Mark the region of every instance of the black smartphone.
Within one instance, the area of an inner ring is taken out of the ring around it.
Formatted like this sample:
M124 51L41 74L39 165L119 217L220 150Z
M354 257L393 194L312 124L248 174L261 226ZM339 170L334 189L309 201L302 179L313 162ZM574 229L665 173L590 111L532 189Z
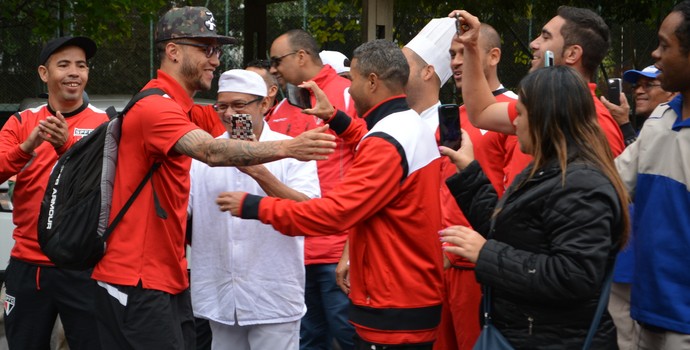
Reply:
M606 98L612 103L616 105L621 105L620 98L620 94L622 91L622 80L619 78L614 78L612 79L608 79L608 86Z
M299 108L304 109L312 108L311 102L311 98L309 90L305 88L301 88L287 82L286 87L287 97L288 103Z
M232 127L230 135L231 139L243 140L247 141L253 139L253 135L252 120L251 115L247 114L233 114L231 117L231 125Z
M443 104L438 107L440 142L441 145L457 150L461 147L461 129L459 111L459 106L456 104Z

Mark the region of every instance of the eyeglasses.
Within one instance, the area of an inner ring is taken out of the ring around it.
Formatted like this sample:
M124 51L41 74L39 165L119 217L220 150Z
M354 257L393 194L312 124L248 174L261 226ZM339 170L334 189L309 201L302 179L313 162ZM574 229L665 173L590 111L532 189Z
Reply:
M241 100L233 101L228 104L218 104L218 103L213 105L213 109L219 113L224 114L230 107L234 111L240 111L246 108L250 104L263 100L264 97L257 97L256 99L246 102Z
M220 46L215 46L211 45L201 44L186 42L173 42L176 44L181 45L192 46L202 48L204 49L206 57L210 58L215 54L217 58L221 58L220 57L222 53L222 50Z
M273 68L277 68L280 64L283 58L287 57L288 56L293 55L298 53L298 51L296 51L294 52L288 53L284 55L277 57L270 57L270 63Z
M645 91L649 91L650 89L654 87L661 86L661 84L659 83L653 83L645 82L643 83L636 83L632 85L633 90L635 90L639 87L642 87Z

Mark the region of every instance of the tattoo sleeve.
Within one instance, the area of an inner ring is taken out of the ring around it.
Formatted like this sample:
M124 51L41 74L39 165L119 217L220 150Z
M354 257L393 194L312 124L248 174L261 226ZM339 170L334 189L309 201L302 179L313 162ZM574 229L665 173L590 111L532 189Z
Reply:
M280 145L280 141L266 142L253 142L225 139L215 139L208 133L200 129L197 129L189 132L179 139L174 148L179 153L184 154L213 166L241 166L259 164L281 159L285 157L281 152Z

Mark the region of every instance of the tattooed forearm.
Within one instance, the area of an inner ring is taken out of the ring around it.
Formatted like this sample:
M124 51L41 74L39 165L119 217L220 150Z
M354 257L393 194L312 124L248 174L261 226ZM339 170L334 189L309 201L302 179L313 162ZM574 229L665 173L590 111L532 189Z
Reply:
M204 131L197 129L186 134L175 144L175 150L180 153L184 154L213 166L238 166L259 164L284 158L280 151L280 142L252 142L223 139L215 139L209 134Z
M240 165L238 166L260 164L284 158L280 153L280 142L253 142L223 139L213 141L207 149L207 164L214 166L217 165Z

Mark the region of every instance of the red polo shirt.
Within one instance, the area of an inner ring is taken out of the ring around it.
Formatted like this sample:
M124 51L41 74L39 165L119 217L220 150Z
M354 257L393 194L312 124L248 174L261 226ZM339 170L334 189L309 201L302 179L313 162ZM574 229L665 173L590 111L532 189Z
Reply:
M189 115L193 101L178 82L159 69L157 78L150 81L144 88L159 88L167 92L165 96L153 95L138 102L124 118L119 149L112 204L111 220L123 206L155 161L162 163L109 238L105 255L95 268L92 277L97 280L119 285L136 286L141 280L143 288L159 290L175 295L189 287L185 254L185 235L188 199L190 186L189 171L192 159L174 151L173 147L182 136L200 127L191 122ZM152 188L154 188L161 206L167 213L167 218L161 218L156 213Z

